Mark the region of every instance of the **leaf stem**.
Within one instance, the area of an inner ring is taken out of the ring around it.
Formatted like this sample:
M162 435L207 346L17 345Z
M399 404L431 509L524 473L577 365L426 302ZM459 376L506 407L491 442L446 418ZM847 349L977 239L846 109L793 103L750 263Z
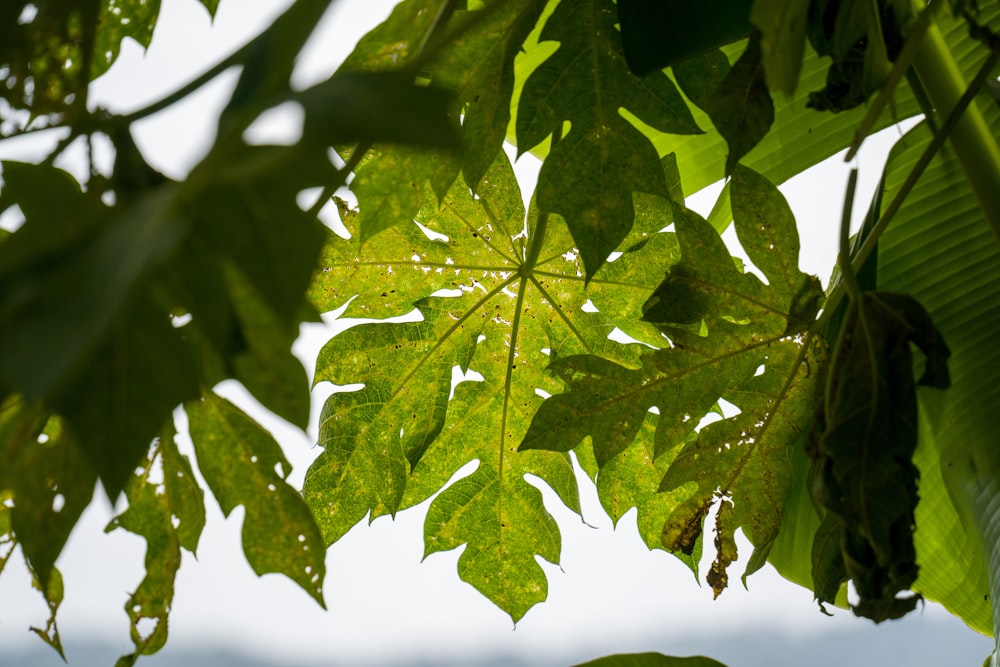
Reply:
M843 278L843 283L846 287L847 293L855 300L861 296L861 290L850 256L850 227L857 183L858 169L854 167L850 173L844 201L840 231L840 240L838 261Z

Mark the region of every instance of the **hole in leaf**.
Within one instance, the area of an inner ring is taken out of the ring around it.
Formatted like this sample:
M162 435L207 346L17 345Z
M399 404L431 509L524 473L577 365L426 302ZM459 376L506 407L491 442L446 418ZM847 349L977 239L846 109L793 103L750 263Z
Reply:
M274 464L274 471L280 478L285 479L287 476L284 471L284 469L281 462L279 461Z
M65 498L63 494L58 493L53 497L52 504L52 510L57 513L61 511L65 505Z
M135 630L143 639L147 639L151 637L156 630L159 624L159 619L155 618L143 617L137 620L135 624Z
M48 434L44 433L41 433L37 436L36 441L40 444L44 444L48 442L50 438Z

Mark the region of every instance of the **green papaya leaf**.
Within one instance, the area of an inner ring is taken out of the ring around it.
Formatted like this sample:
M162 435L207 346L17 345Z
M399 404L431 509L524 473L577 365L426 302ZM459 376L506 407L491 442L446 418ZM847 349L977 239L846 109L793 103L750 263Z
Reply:
M38 404L28 404L18 397L9 397L0 408L0 492L7 496L4 506L12 541L16 539L42 591L48 591L55 563L78 519L93 497L96 475L59 419L49 416Z
M726 176L732 173L737 162L764 138L774 121L774 105L767 87L762 57L760 32L753 31L744 52L728 72L708 99L705 108L717 130L726 140L729 150L726 160Z
M540 210L560 214L565 220L578 247L587 276L591 278L627 235L634 221L633 192L668 196L656 151L641 131L621 114L623 108L661 132L690 134L701 132L671 80L661 72L641 79L629 73L621 49L614 8L608 0L560 3L542 29L541 40L560 42L559 48L530 75L521 92L516 123L517 144L521 153L535 146L554 133L560 134L567 120L571 126L566 136L555 144L539 175L537 198ZM588 172L588 187L580 187L577 170ZM564 165L576 165L576 169L566 169Z
M95 79L106 71L118 57L121 44L126 38L132 39L144 49L149 46L160 10L161 0L120 0L112 4L100 3L100 10L93 49L94 55L89 78Z
M544 0L493 0L481 11L458 12L454 21L465 29L452 38L427 68L434 84L455 92L457 107L454 117L462 116L462 134L463 144L462 171L469 186L476 191L503 143L510 118L510 105L514 84L514 60L528 34L535 26L546 4Z
M315 379L341 385L364 383L362 390L335 392L325 404L319 433L323 452L307 473L304 491L328 542L335 541L363 518L391 514L427 499L470 461L479 461L474 473L449 485L432 501L425 527L426 554L467 545L459 561L459 575L517 619L546 595L547 582L535 555L555 563L559 558L559 532L535 488L523 478L529 472L551 486L569 508L578 511L577 489L569 459L561 453L516 451L543 394L559 390L545 369L551 359L590 351L631 365L637 362L640 347L609 341L619 312L635 312L662 275L649 258L675 254L671 235L656 233L667 221L648 205L622 255L595 274L586 293L579 257L564 224L533 209L527 216L507 157L501 152L474 197L464 183L454 185L439 207L425 206L414 224L395 226L361 246L358 237L333 239L325 251L310 295L319 311L345 306L344 316L384 319L416 309L420 320L358 323L332 339L319 354ZM664 340L653 327L641 323L626 332L653 341ZM343 223L355 234L360 214L342 206ZM474 371L484 379L452 385L454 374ZM583 308L590 298L600 311Z
M44 628L31 627L30 631L37 635L40 639L55 650L65 662L66 659L56 620L58 610L63 600L64 590L62 576L58 569L52 568L47 579L47 583L43 585L32 571L32 584L34 588L42 593L49 610L49 617Z
M769 284L738 270L717 233L694 213L677 207L674 218L682 256L644 306L644 319L657 323L670 337L671 347L642 354L642 366L633 369L588 354L557 358L550 367L568 386L568 391L550 398L541 406L520 448L570 450L589 435L602 477L611 461L631 445L651 409L658 408L653 454L670 462L658 489L676 494L661 530L664 547L691 556L701 537L703 521L712 504L726 500L717 531L721 552L711 577L717 595L726 582L725 565L736 557L731 532L741 526L758 547L747 572L761 567L780 523L782 506L792 478L786 446L810 422L825 353L813 336L799 334L815 316L822 296L817 280L797 271L797 237L790 211L773 185L742 167L735 172L732 196L738 234L751 258L758 258ZM723 398L741 411L695 431L696 425Z
M703 656L681 657L673 657L655 653L642 653L640 654L621 654L608 656L577 665L576 667L726 667L721 663Z
M230 402L211 393L199 400L185 405L200 471L227 517L238 504L244 506L246 513L243 525L243 546L248 562L258 576L271 572L286 574L324 607L322 586L325 569L325 552L322 537L311 512L298 493L285 481L292 470L277 443L269 433Z
M130 619L130 632L136 651L121 658L116 665L131 665L142 655L150 655L160 650L167 640L169 612L172 604L176 575L181 563L181 547L194 553L205 522L204 494L194 477L189 460L176 450L174 425L169 424L163 431L146 460L129 480L124 489L129 507L109 523L105 532L122 528L143 537L147 543L145 561L146 575L124 605ZM150 479L158 463L162 472L161 482ZM152 622L152 628L139 627L143 621Z

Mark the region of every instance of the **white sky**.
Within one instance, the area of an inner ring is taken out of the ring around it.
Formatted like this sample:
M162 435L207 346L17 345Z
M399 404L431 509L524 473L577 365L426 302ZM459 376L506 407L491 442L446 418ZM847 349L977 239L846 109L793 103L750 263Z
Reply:
M273 574L257 579L246 563L240 547L241 508L224 521L214 500L207 498L208 518L196 561L187 554L177 584L168 645L232 646L281 661L299 656L356 662L476 654L574 655L595 657L612 652L650 650L649 637L659 637L663 651L671 637L715 634L722 628L776 630L796 635L834 631L866 623L840 611L833 621L817 612L810 592L788 583L768 569L751 578L749 595L737 583L713 603L710 589L698 587L685 567L664 552L648 552L636 535L633 512L613 531L590 486L582 488L586 526L548 493L545 500L563 532L562 568L542 563L549 577L549 601L532 609L514 630L509 618L458 578L455 567L459 551L433 555L421 564L423 506L354 529L328 552L325 590L329 611L324 612L289 580ZM121 58L107 75L94 84L93 99L118 112L136 109L181 85L264 28L288 4L288 0L222 0L214 26L197 0L171 0L164 5L152 46L145 55L131 42L124 45ZM122 606L142 577L144 541L121 530L105 536L102 529L113 514L102 494L98 494L59 561L66 583L66 598L59 617L64 638L106 639L128 652L128 622ZM151 164L171 176L181 178L210 146L217 114L236 80L232 71L181 103L136 125L137 141ZM802 177L784 188L799 219L811 222L803 238L803 268L826 278L831 264L847 172L836 166L818 176ZM306 85L326 77L350 50L357 38L388 14L392 1L344 0L326 17L296 72L296 84ZM37 641L26 627L44 623L46 611L16 555L0 578L0 652ZM274 431L295 468L293 483L300 485L305 469L317 453L312 438L265 416L260 419ZM0 158L35 159L45 148L36 140L0 143ZM868 168L857 212L863 211L879 169ZM280 135L291 130L285 116L262 130ZM704 195L692 205L706 214L713 201ZM315 326L305 347L314 347L321 337ZM924 616L946 616L939 608L929 605ZM315 413L327 394L315 396ZM246 406L245 395L230 393ZM316 349L303 358L311 364Z

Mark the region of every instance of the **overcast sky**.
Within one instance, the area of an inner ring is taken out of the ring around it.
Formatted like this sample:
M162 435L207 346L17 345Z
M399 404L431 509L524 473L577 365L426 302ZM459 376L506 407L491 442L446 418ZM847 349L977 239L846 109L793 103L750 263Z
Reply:
M810 592L786 582L768 568L750 579L750 594L736 584L713 603L710 589L698 586L687 568L663 552L649 552L637 538L633 512L613 532L590 487L582 488L586 526L548 493L545 502L563 530L562 567L542 563L550 579L549 601L532 609L514 630L509 618L456 576L458 551L433 555L421 564L423 506L355 528L328 552L325 590L329 611L323 611L289 580L273 574L257 579L247 564L240 549L241 508L224 521L214 500L207 499L209 516L196 561L187 552L178 580L170 631L172 645L232 645L277 658L297 655L369 661L404 656L455 656L472 653L575 654L592 645L592 657L609 652L649 650L651 637L659 638L662 651L671 637L722 634L728 629L769 629L798 636L844 630L866 623L840 611L834 620L819 614ZM180 85L262 29L288 4L286 0L222 0L214 26L197 0L166 1L148 54L128 42L113 69L94 85L94 101L118 112L138 108ZM128 651L128 620L121 606L142 577L143 540L124 531L102 534L113 510L99 493L58 561L66 582L66 596L59 623L65 638L105 638ZM217 114L236 79L232 71L183 102L136 125L137 142L151 164L172 177L182 178L210 146ZM785 187L797 216L812 223L803 240L803 268L827 278L846 174L836 170ZM304 87L329 75L360 35L387 15L392 2L363 0L335 3L295 73L295 83ZM0 578L0 665L3 649L37 641L26 628L44 623L45 609L16 556ZM315 427L308 437L263 414L261 420L276 433L296 471L292 480L297 486L314 456ZM0 157L36 160L48 144L41 140L0 143ZM279 140L295 136L294 116L280 116L261 129L259 137ZM322 335L314 328L300 350L308 364ZM941 609L929 604L923 617L947 617ZM712 198L704 196L693 205L707 214ZM246 405L246 397L234 391L226 393ZM533 171L530 163L519 170L524 179ZM326 395L320 387L315 402L317 408ZM77 168L71 157L63 166Z

